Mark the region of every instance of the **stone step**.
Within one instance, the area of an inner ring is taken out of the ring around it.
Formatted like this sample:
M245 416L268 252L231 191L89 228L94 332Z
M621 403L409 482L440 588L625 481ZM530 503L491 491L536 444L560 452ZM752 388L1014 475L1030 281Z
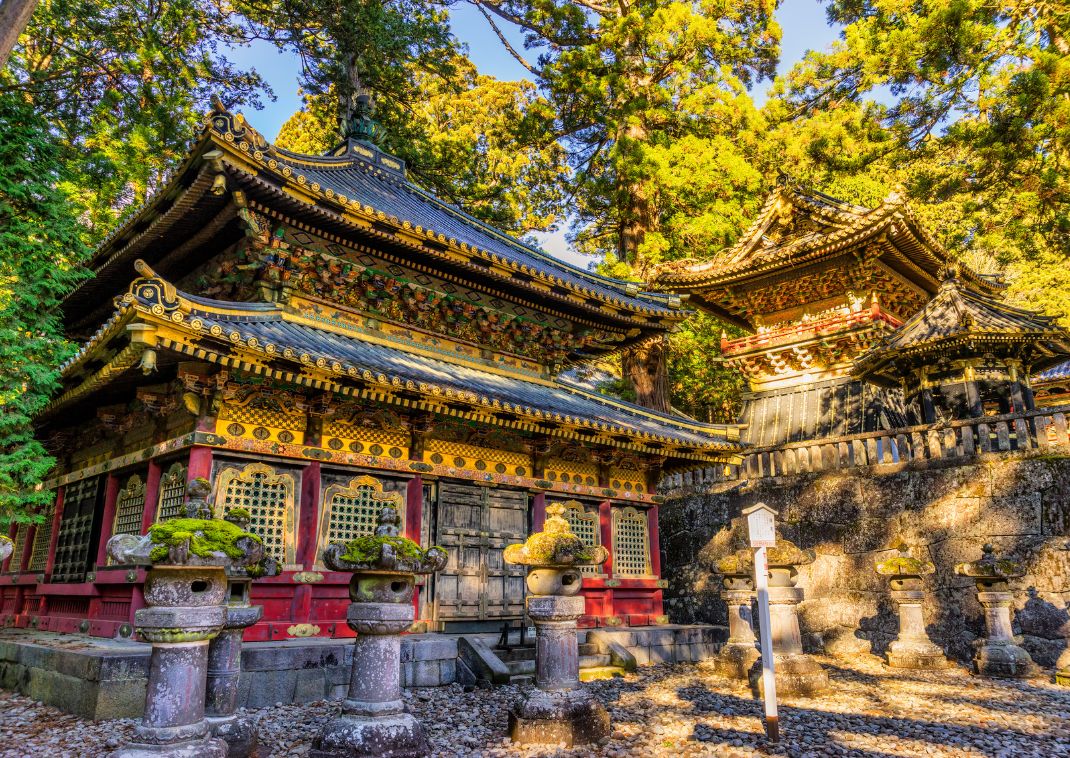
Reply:
M625 673L624 669L619 666L602 666L587 668L581 668L579 674L580 681L585 682L601 679L607 679L615 677L623 677Z
M581 655L579 659L579 666L581 671L585 669L606 667L610 665L611 659L610 654L597 654L593 655Z
M535 656L535 648L532 646L522 648L518 647L510 650L498 649L494 649L494 653L504 662L530 660L534 660Z
M580 643L578 647L580 656L599 655L599 646L593 643Z
M534 674L535 670L535 659L529 660L520 660L506 661L505 663L510 672L513 676L530 674Z
M534 683L534 674L530 675L515 675L510 678L509 683L515 685L528 685Z

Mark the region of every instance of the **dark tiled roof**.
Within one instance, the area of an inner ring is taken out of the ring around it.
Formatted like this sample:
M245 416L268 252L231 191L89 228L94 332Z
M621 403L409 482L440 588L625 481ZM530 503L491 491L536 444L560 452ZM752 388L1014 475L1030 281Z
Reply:
M306 178L308 184L314 183L400 220L428 228L480 249L489 251L533 269L548 272L575 286L589 288L601 294L630 301L639 299L646 308L667 313L674 312L665 305L666 296L652 293L627 294L629 283L600 276L568 264L475 218L406 180L400 173L381 170L376 164L352 152L336 157L317 157L299 156L275 148L278 159Z
M919 311L888 337L882 349L896 350L959 335L979 333L1030 334L1057 331L1054 319L1034 312L1010 306L997 300L962 287L955 278L944 280L936 295Z
M218 325L224 338L237 331L243 343L254 337L260 346L272 345L277 356L290 349L296 357L306 353L312 362L321 357L342 364L343 372L354 367L359 373L400 379L403 386L409 382L434 386L527 409L592 421L608 429L650 435L696 448L736 450L738 445L726 441L726 427L685 420L603 396L561 381L540 383L411 353L394 347L367 342L355 335L335 332L287 320L280 310L270 305L213 301L179 293L194 305L183 323L201 318L203 333ZM220 314L224 307L230 313Z
M1070 379L1070 360L1069 361L1056 365L1032 377L1032 383L1035 384L1059 381Z

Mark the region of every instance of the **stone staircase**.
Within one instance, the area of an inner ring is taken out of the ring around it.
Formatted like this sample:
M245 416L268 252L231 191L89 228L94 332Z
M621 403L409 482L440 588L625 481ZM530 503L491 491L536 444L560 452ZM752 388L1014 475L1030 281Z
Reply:
M474 685L482 681L493 685L510 684L530 684L534 682L535 672L535 656L534 633L529 644L521 645L512 645L508 648L498 647L487 638L465 637L458 644L459 662L457 677L469 679ZM608 649L604 642L596 640L589 641L587 631L579 630L579 675L581 682L623 675L629 668L629 661L621 659L621 651ZM634 659L630 659L630 670L634 670Z

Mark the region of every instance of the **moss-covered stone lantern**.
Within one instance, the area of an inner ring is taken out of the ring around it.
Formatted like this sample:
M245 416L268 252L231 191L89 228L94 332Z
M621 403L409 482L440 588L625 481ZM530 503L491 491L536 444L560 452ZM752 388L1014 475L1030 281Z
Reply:
M716 567L722 578L723 589L719 596L727 605L730 636L714 660L717 671L728 678L747 679L751 668L760 657L754 627L753 604L755 596L753 551L746 547L717 561Z
M976 583L978 600L984 608L987 633L987 637L977 642L977 649L973 660L975 672L982 675L1007 678L1025 678L1036 673L1036 667L1027 651L1018 645L1013 633L1011 608L1013 604L1013 595L1007 581L1024 576L1022 568L1014 561L996 557L993 545L987 544L982 547L983 555L980 560L955 565L955 573L973 579Z
M899 635L888 647L887 656L889 667L926 670L941 669L947 667L947 660L941 649L932 642L925 629L923 609L925 594L923 576L934 573L935 567L931 562L912 557L905 545L900 545L895 556L874 562L877 574L888 577L891 589L891 596L898 606L899 620Z
M546 508L547 517L543 531L530 535L524 544L508 545L503 556L507 563L528 566L526 609L536 628L536 662L535 689L511 711L509 721L512 740L523 743L579 745L598 741L609 734L610 720L605 708L584 689L579 680L579 655L577 635L577 620L585 611L585 600L580 593L582 582L581 566L600 565L608 559L608 551L602 546L587 547L571 530L561 505L553 504Z
M815 559L814 551L801 549L790 541L778 538L775 545L767 551L769 574L770 631L775 662L776 687L778 694L807 696L819 694L829 687L828 674L813 657L804 653L797 607L804 597L804 590L796 586L798 575L798 567L812 563ZM761 664L755 664L750 670L750 679L753 687L761 689Z
M379 514L375 533L344 543L332 543L323 552L323 561L331 570L353 572L349 587L351 602L347 612L347 624L356 632L349 690L340 715L325 725L313 742L311 758L355 758L385 756L396 758L416 758L430 753L430 746L420 723L406 710L401 698L400 655L400 634L410 628L416 618L413 600L416 574L428 574L444 569L448 556L442 548L434 547L424 550L415 542L399 535L400 518L392 506L384 506Z
M227 568L255 566L265 557L261 538L228 521L204 517L210 513L205 498L209 490L206 480L191 482L186 516L153 525L146 536L124 534L112 536L107 545L107 553L119 563L151 563L143 590L147 607L136 611L135 624L138 634L153 645L142 723L135 729L134 741L112 755L118 758L144 758L148 756L172 758L223 758L229 753L226 742L213 738L204 714L209 641L223 629L226 620Z
M226 597L226 613L223 628L209 643L205 712L212 735L228 743L228 758L245 758L257 753L257 730L254 720L238 715L238 692L241 669L242 637L245 629L260 620L263 610L261 606L251 604L251 585L254 578L277 575L281 569L274 558L267 556L254 566L235 565L227 568L228 586ZM234 508L223 518L243 530L248 530L250 515L246 509Z

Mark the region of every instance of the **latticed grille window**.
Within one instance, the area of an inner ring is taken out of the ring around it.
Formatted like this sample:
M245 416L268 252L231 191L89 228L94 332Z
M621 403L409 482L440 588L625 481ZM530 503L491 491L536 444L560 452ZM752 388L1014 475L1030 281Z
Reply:
M25 551L30 525L23 523L18 525L14 539L13 551L8 564L8 568L9 572L18 572L21 568L23 558Z
M404 498L400 492L384 492L382 481L369 476L357 476L346 485L331 485L324 490L323 503L320 519L318 555L331 542L345 542L374 533L379 513L384 505L391 505L404 522Z
M28 567L28 571L41 572L45 570L46 566L51 537L51 533L55 512L55 503L54 501L42 512L42 519L35 527Z
M600 533L599 518L596 511L589 511L579 502L574 500L561 503L564 509L563 517L569 524L571 530L586 546L594 547L600 544ZM597 566L581 566L580 569L583 573L596 575L600 573L601 568Z
M96 477L77 482L66 487L63 502L63 515L61 519L54 564L51 581L55 583L76 582L84 581L89 561L94 513L100 479Z
M118 493L112 534L140 534L145 504L145 485L140 476L135 474L126 481L125 485Z
M156 515L157 521L163 521L180 516L184 514L185 497L187 484L187 469L182 463L174 463L162 477L160 484L159 498Z
M618 576L645 576L650 574L649 546L646 514L632 507L613 508L613 573Z
M239 469L228 468L219 475L215 499L217 515L222 516L235 508L244 508L250 512L250 531L262 538L267 553L284 565L293 565L295 561L294 508L295 479L291 474L277 474L271 467L264 464L254 463Z

